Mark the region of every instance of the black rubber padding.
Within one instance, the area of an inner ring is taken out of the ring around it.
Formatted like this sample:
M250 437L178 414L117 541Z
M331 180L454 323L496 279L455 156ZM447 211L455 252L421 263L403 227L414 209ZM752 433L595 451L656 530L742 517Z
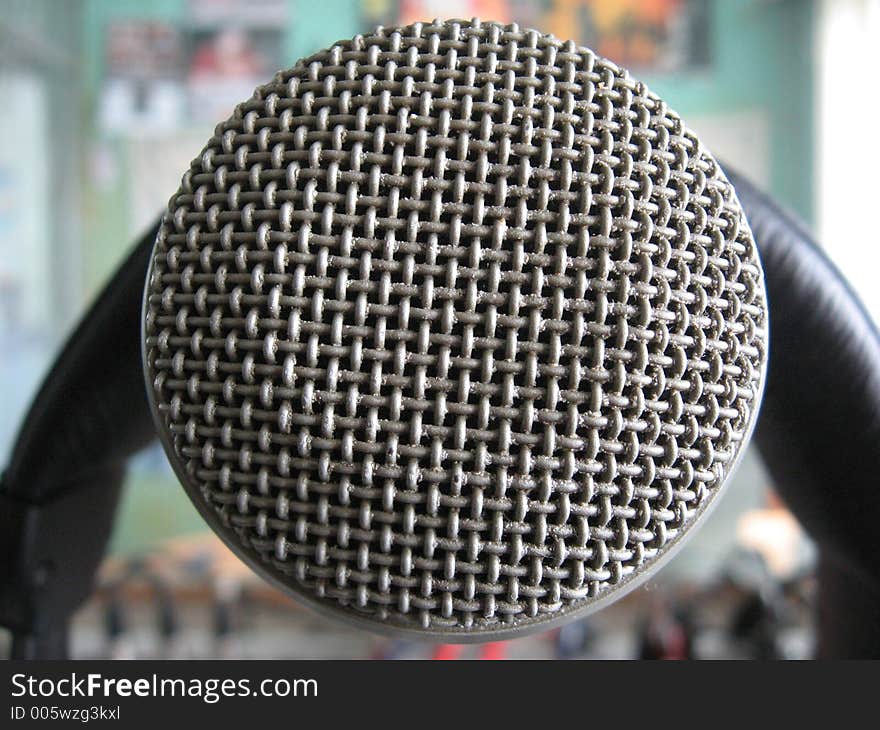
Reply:
M877 470L880 463L880 338L877 327L845 280L800 224L744 178L728 171L758 243L765 272L770 317L770 344L768 378L755 437L764 460L782 497L820 548L816 656L823 658L879 658L880 652L880 481Z
M780 494L813 538L836 559L845 562L866 579L880 585L880 401L880 336L875 324L840 273L800 224L740 175L729 173L759 246L766 279L770 313L769 372L755 438Z
M34 502L46 501L72 487L84 484L89 473L104 473L110 468L123 463L134 453L156 437L143 384L141 361L141 312L145 278L159 222L146 232L84 316L60 352L31 405L12 450L12 456L3 478L4 491L14 497Z

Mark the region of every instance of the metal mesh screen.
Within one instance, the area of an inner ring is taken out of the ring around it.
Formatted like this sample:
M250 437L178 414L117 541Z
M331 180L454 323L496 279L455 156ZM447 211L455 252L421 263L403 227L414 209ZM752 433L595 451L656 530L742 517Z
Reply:
M474 21L416 25L343 41L277 75L223 123L185 175L157 240L145 309L145 365L169 454L194 501L245 559L311 603L363 617L369 625L481 636L545 623L597 603L649 570L715 497L754 421L765 359L766 316L762 275L753 240L729 182L675 113L623 70L586 49L532 31Z

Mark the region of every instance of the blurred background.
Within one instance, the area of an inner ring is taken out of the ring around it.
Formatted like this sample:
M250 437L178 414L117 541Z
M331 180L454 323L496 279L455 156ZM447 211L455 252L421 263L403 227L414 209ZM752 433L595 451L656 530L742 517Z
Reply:
M518 23L583 43L634 72L676 109L717 155L745 173L806 222L861 295L875 319L880 317L880 294L872 281L880 265L880 228L863 224L877 184L867 176L880 167L880 148L862 126L876 121L880 108L873 71L880 69L880 0L320 0L0 0L0 285L0 464L6 461L15 431L59 344L139 234L163 207L217 123L275 71L335 41L373 28L441 17L473 17ZM72 651L76 657L616 657L806 657L812 653L812 549L777 498L754 450L750 450L719 508L685 549L645 587L581 623L531 638L464 649L387 641L342 627L306 611L255 578L222 547L187 500L157 446L140 455L132 466L109 556L94 597L75 620Z

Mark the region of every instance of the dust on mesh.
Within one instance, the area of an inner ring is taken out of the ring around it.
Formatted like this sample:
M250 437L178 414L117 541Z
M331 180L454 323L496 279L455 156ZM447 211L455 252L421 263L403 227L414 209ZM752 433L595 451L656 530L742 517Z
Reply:
M712 158L667 106L621 69L586 49L528 30L473 21L416 25L343 41L277 75L221 125L184 177L158 237L146 313L147 361L157 403L193 492L215 510L231 537L298 593L392 624L470 630L538 620L588 605L655 560L692 522L725 478L753 419L765 353L765 302L755 246L731 187Z

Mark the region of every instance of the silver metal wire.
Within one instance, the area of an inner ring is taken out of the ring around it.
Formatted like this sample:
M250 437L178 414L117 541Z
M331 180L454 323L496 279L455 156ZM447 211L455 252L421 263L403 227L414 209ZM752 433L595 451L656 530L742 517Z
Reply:
M452 21L383 30L340 43L278 74L220 126L184 177L158 236L145 304L145 360L155 406L172 461L196 504L240 555L307 602L360 618L370 626L482 638L520 627L535 628L598 604L655 566L718 493L754 422L766 356L766 306L757 251L735 194L716 163L673 111L625 71L586 49L513 25Z

